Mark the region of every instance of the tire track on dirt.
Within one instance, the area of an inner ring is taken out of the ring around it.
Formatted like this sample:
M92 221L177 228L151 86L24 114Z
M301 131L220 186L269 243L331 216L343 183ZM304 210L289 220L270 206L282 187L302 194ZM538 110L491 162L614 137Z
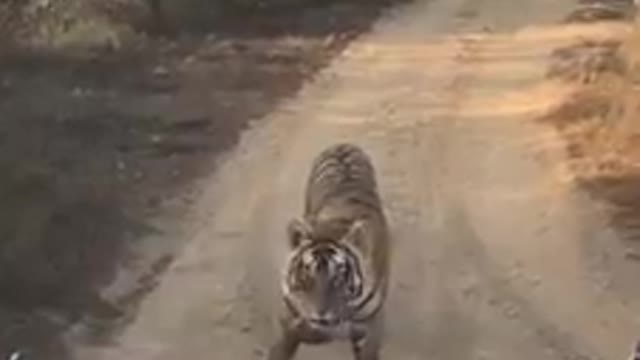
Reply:
M526 299L511 288L510 280L496 265L483 248L483 245L469 222L467 211L451 181L446 164L453 159L447 159L447 148L450 144L451 134L457 131L460 113L471 95L469 90L477 80L475 75L479 62L485 57L491 54L491 48L486 46L488 34L487 28L483 26L482 31L458 35L452 41L456 43L458 50L454 56L455 62L450 74L454 75L449 84L443 89L447 111L433 120L436 125L422 133L422 137L431 138L433 147L415 152L422 154L435 153L439 154L434 163L436 170L429 176L437 189L434 193L439 197L442 229L440 236L448 237L450 241L445 247L438 268L443 273L440 280L442 284L457 284L449 287L448 301L457 302L457 313L464 313L470 309L493 316L491 323L508 322L501 327L511 327L517 332L523 332L522 338L527 339L537 345L544 355L560 359L576 359L587 358L571 337L564 334ZM469 328L477 327L479 320L471 311L465 316L456 315L459 321L465 322L466 333L474 333ZM463 12L465 22L472 21L478 12L472 6L465 6ZM457 354L446 354L444 358L464 358ZM442 339L455 333L448 334L445 330ZM456 323L448 318L447 324ZM466 26L462 22L461 29ZM425 203L420 206L425 209Z
M541 153L548 159L534 160L526 142L545 140L550 134L540 128L518 121L534 119L536 115L548 111L555 101L561 101L563 90L555 84L540 83L543 75L535 58L544 58L556 46L571 42L574 36L580 36L580 29L551 28L519 30L511 40L497 36L487 36L481 52L472 57L476 63L470 65L473 71L469 86L474 89L454 121L444 122L452 151L440 162L454 165L453 175L445 179L448 184L453 183L452 214L449 236L459 239L461 250L470 253L467 260L475 263L486 287L492 290L499 306L511 320L531 329L530 334L553 358L570 359L605 359L622 357L633 337L633 312L627 302L604 293L588 276L582 247L585 240L592 241L610 236L594 218L598 216L596 207L580 195L554 184L553 169L565 155L550 148ZM507 54L532 53L517 64L522 75L493 75L493 68L509 69L516 64L507 57L489 62L483 61L497 45ZM528 49L526 43L535 38L547 42ZM500 104L495 101L493 93L510 100ZM515 88L509 82L501 83L500 77L521 84ZM464 160L475 157L475 163ZM488 75L494 81L486 81Z
M483 27L481 32L474 32L459 35L455 40L460 50L455 56L455 75L445 90L449 95L449 113L436 120L440 133L436 140L442 155L437 162L441 167L436 176L442 184L439 191L446 199L443 229L452 242L447 245L445 264L464 264L461 268L449 270L454 274L447 281L461 284L456 290L462 308L475 307L485 313L493 313L499 320L505 320L524 333L523 337L532 341L542 349L545 355L560 359L584 359L589 358L570 334L565 334L524 296L520 294L512 286L509 274L505 274L486 251L482 242L470 222L467 206L455 187L451 185L450 173L443 165L453 160L447 152L448 143L441 139L450 139L452 134L462 125L460 119L465 106L473 96L471 89L479 80L477 74L484 58L491 55L491 36L489 28ZM466 9L466 20L471 21L478 13L472 9Z

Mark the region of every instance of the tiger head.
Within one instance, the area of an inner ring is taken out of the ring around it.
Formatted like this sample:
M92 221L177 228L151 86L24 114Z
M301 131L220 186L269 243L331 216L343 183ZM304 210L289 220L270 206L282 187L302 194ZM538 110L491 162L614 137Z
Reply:
M367 278L370 273L370 264L365 256L367 240L366 222L354 222L340 239L330 240L314 241L312 230L306 222L294 218L288 226L289 245L291 249L291 255L285 269L285 275L283 281L283 291L286 299L297 315L313 327L332 327L342 324L351 317L353 311L356 310L368 284Z

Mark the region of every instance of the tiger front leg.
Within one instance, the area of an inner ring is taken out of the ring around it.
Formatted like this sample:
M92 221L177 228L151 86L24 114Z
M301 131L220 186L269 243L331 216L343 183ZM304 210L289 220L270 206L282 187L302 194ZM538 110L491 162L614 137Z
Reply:
M372 334L358 339L352 339L352 347L354 358L354 360L380 360L380 354L379 356L381 346L380 339Z
M271 346L268 352L267 360L291 360L294 356L298 349L300 344L300 339L295 335L293 331L283 325L279 339Z
M380 360L380 353L382 345L383 330L384 326L381 316L377 315L362 334L352 334L351 341L354 360Z

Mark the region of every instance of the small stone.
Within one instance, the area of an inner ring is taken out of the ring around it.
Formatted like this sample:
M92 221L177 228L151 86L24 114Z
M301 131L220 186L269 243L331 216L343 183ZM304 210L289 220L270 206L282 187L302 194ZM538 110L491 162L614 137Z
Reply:
M126 163L123 161L120 160L116 162L116 166L117 170L122 171L126 170Z
M516 305L509 305L505 307L505 314L508 318L513 319L519 316L520 312Z
M212 42L217 40L218 38L216 34L214 33L210 33L206 35L205 40L205 41Z
M477 287L474 285L469 285L464 287L463 286L462 293L463 297L467 299L468 299L472 298L476 296L478 292Z
M626 259L634 261L640 261L640 253L636 251L630 249L626 251L625 256Z
M161 65L159 65L154 68L152 72L154 76L163 77L164 77L170 74L167 68Z
M188 65L194 64L196 61L196 57L193 55L188 55L183 61L183 65L187 66Z
M329 46L333 44L336 40L336 38L335 34L329 34L324 40L324 44L325 46Z
M161 135L155 134L150 136L150 141L155 144L162 142L163 138Z
M510 278L516 280L521 278L522 276L522 271L520 267L515 267L511 269L509 273Z
M482 31L485 32L489 33L493 32L493 31L492 27L488 25L485 25L482 27Z
M254 355L261 358L266 354L266 350L261 348L255 348L253 351Z
M71 94L72 96L77 97L82 97L84 95L84 91L83 89L79 87L76 87L72 89Z
M249 324L244 324L240 329L241 332L243 333L247 333L251 331L252 330L252 326Z

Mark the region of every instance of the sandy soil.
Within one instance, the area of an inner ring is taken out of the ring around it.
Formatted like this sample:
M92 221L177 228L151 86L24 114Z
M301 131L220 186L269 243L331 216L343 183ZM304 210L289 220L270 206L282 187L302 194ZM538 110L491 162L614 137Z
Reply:
M344 139L360 144L373 156L394 235L393 285L388 310L388 336L382 357L389 359L624 359L640 328L640 297L636 289L617 281L609 264L624 260L624 253L613 240L615 233L606 227L606 215L597 205L563 181L562 166L567 158L557 133L532 121L544 114L570 91L565 84L545 80L548 53L589 32L607 31L598 27L556 25L574 6L569 0L425 0L397 10L378 23L374 30L351 45L343 55L292 98L282 104L259 125L247 131L215 175L206 184L189 226L196 233L136 314L134 321L110 344L76 346L78 359L260 359L273 337L272 309L277 299L277 276L284 253L284 223L301 210L303 187L311 159L325 146ZM346 344L302 348L298 359L350 358ZM628 267L625 273L640 275L640 268Z

